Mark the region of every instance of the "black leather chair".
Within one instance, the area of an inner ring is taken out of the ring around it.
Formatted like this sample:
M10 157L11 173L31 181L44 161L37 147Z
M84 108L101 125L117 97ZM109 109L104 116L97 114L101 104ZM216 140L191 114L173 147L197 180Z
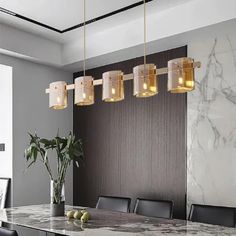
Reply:
M129 198L122 197L104 196L100 196L97 203L96 208L99 209L103 209L115 211L124 212L130 212L130 207L131 199Z
M134 210L134 213L141 215L152 217L163 218L171 219L173 214L173 203L172 201L160 200L155 200L147 199L137 198Z
M218 225L229 227L235 227L235 208L226 207L214 206L207 205L193 204L190 211L189 218L190 221L205 223L209 224Z
M1 228L0 226L0 236L18 236L17 232L13 230L5 229L7 228Z

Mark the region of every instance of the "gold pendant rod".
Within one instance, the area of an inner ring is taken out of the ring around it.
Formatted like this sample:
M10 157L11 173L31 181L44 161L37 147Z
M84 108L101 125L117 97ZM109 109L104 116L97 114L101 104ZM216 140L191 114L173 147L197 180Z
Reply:
M83 57L83 68L84 78L86 75L86 0L84 0L84 16L83 31L83 41L84 45L82 46L84 46Z

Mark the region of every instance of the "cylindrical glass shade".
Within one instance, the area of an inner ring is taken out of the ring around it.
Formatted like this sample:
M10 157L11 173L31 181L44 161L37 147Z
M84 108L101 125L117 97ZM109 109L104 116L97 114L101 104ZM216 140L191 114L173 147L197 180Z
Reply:
M103 97L102 99L106 102L113 102L120 101L124 99L124 88L123 75L122 71L111 71L103 73Z
M63 109L67 107L67 97L66 82L62 81L58 81L56 82L50 83L49 89L50 87L49 100L49 107L55 109Z
M83 76L75 79L75 84L74 103L79 106L87 105L91 105L94 104L94 92L93 77L91 76Z
M134 80L134 90L133 95L137 97L149 97L154 95L158 93L158 84L156 72L156 66L153 64L148 64L144 65L140 65L133 68Z
M168 90L172 93L184 93L193 90L195 85L194 73L194 69L193 65L194 61L192 58L177 58L179 59L175 59L168 61Z

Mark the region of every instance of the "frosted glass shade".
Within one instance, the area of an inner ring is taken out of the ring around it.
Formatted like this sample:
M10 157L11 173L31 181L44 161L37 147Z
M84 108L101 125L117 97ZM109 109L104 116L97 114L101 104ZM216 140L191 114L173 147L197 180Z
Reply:
M103 79L102 77L103 83L103 94L102 99L106 102L113 102L120 101L124 99L124 86L123 75L122 71L111 71L103 73Z
M168 90L172 93L183 93L188 92L193 90L195 86L194 69L193 65L194 61L192 58L188 58L184 57L186 58L180 58L168 61Z
M91 76L83 76L75 79L75 86L74 99L74 103L79 106L90 105L94 104L94 92L93 77Z
M68 100L67 95L66 84L67 86L66 82L62 81L58 81L56 82L50 83L49 90L50 88L49 99L49 107L55 109L60 110L58 109L63 109L67 107Z
M153 64L148 64L144 65L140 65L133 68L134 82L134 88L133 95L137 97L149 97L154 95L158 93L158 82L156 72L156 66Z

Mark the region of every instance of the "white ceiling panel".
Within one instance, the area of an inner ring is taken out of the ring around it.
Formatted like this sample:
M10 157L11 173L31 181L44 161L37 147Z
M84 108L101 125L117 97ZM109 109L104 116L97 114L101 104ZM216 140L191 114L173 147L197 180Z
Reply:
M83 20L83 0L0 0L0 6L14 12L48 25L61 30L68 28L82 22ZM91 19L102 15L116 10L131 4L138 2L137 0L86 0L87 10L87 19Z
M11 11L60 30L68 28L83 22L83 0L0 0L0 7L4 8ZM63 34L55 32L27 21L25 21L16 17L0 12L0 22L14 27L18 29L44 37L62 43L67 42L81 35L81 28ZM95 32L101 31L136 19L143 16L143 10L142 6L139 6L88 25L88 33L92 31ZM87 8L87 19L92 19L111 12L140 1L141 0L86 0ZM153 14L192 0L154 0L147 4L147 12Z

